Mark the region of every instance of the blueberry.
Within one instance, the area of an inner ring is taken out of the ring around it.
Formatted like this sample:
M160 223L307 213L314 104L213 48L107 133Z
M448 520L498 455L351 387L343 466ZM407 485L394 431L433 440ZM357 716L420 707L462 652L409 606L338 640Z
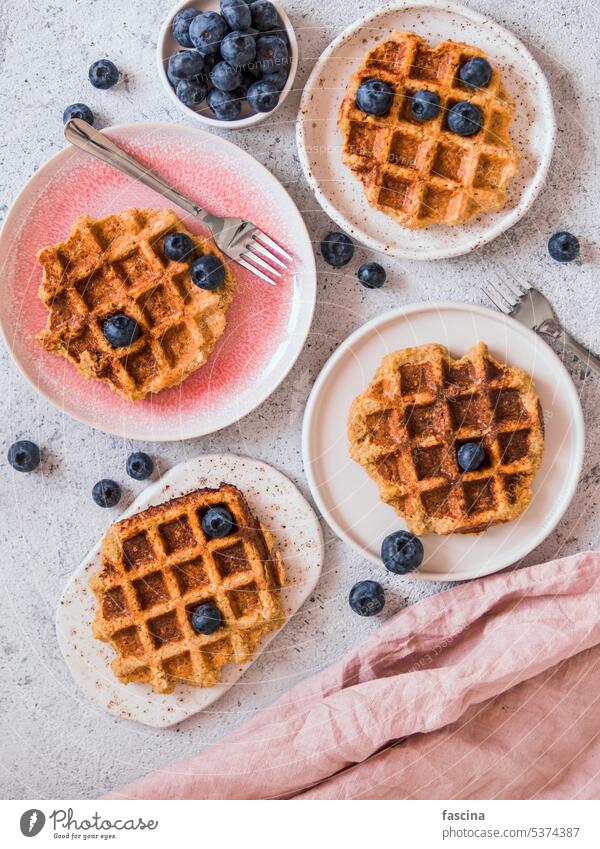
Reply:
M328 264L336 268L344 266L352 259L354 252L354 245L352 241L346 234L339 232L330 232L321 243L321 248L322 256Z
M252 25L250 6L243 0L221 0L220 8L221 14L231 29L235 31L247 31Z
M462 101L453 105L449 111L447 118L448 127L452 133L462 136L469 136L473 135L479 131L483 123L483 117L479 108L470 102Z
M279 67L286 67L289 63L289 52L287 44L279 35L271 34L259 36L256 40L256 59L262 74L274 73Z
M191 624L194 631L199 634L206 635L211 635L221 628L223 624L223 617L220 611L214 604L208 603L203 603L195 608L191 613Z
M230 534L234 527L234 520L230 511L224 507L211 507L203 516L201 522L202 528L209 538L221 538Z
M250 6L252 25L256 30L265 31L274 29L278 24L278 15L275 6L267 0L256 0L256 2L252 2Z
M167 258L176 261L183 261L191 255L194 249L194 244L192 240L187 234L175 232L176 233L170 233L164 238L163 245L163 251Z
M118 70L114 63L107 59L102 59L95 62L90 66L88 74L90 82L95 88L102 89L107 89L112 87L118 82L119 76Z
M189 35L189 30L190 24L193 18L200 14L197 10L188 8L178 12L174 17L171 26L173 37L182 47L192 48L193 44Z
M224 92L216 88L212 88L208 93L207 100L209 106L217 119L230 121L239 118L241 111L241 102L239 97L235 97L233 93Z
M222 40L227 33L228 29L226 22L220 15L214 12L206 12L198 15L190 22L189 33L190 39L194 47L202 54L213 54L218 52Z
M570 262L578 257L580 252L580 247L578 239L570 233L565 231L561 231L553 235L548 242L548 249L552 258L560 262Z
M40 451L37 445L29 440L19 440L10 446L8 452L8 461L12 468L21 472L32 472L40 463Z
M196 77L202 72L204 65L203 57L196 50L182 50L174 54L169 58L167 68L167 76L171 79L178 81L183 79L190 80Z
M239 68L233 67L224 61L220 61L214 67L210 75L213 85L218 89L225 92L229 92L241 85L242 81L242 73Z
M86 105L82 103L75 103L66 107L63 113L63 123L65 124L70 120L74 118L80 119L92 125L94 122L94 117L90 108Z
M440 108L440 101L439 97L435 92L427 90L419 90L414 93L411 99L410 106L411 115L418 121L423 122L432 120L438 115Z
M384 268L379 263L373 262L369 262L360 266L357 276L361 284L367 288L372 289L379 288L384 285L386 278L386 273Z
M228 34L223 40L221 46L221 55L223 59L231 65L237 67L241 67L249 64L255 59L256 53L256 42L253 36L239 31L235 31Z
M207 93L207 87L205 83L199 80L180 80L175 88L176 95L181 102L188 106L194 106L200 104L205 100Z
M135 480L145 480L150 477L153 471L154 467L153 461L149 455L143 452L134 452L127 457L126 468L127 474Z
M191 266L191 277L194 284L202 289L213 291L219 287L225 280L225 267L219 258L213 255L209 254L195 258Z
M248 88L246 96L249 106L256 112L270 112L278 105L280 93L278 88L270 82L264 79L255 82Z
M460 468L465 471L475 471L481 466L485 459L485 451L483 447L480 443L465 443L458 448L457 455L457 462Z
M398 531L387 536L384 540L381 547L381 555L385 568L397 574L403 574L416 570L421 564L425 553L420 539L407 531Z
M356 583L352 588L349 595L349 603L352 610L360 616L371 616L376 615L381 612L385 604L385 596L383 588L378 582L370 580L366 580Z
M109 479L102 479L93 486L92 493L92 497L96 504L101 507L106 508L114 507L119 501L121 497L121 489L118 483Z
M489 84L492 74L492 68L489 62L485 58L477 56L470 59L462 65L459 71L459 78L468 88L476 88L485 87Z
M285 67L280 67L272 73L266 74L262 77L262 80L271 84L280 92L285 86L289 75L289 69Z
M103 324L103 332L106 339L115 348L127 347L131 345L139 338L140 332L138 323L130 317L124 314L116 314L106 319Z
M375 78L371 78L362 82L357 91L356 96L356 104L360 110L368 114L372 114L378 116L386 115L389 111L393 100L393 91L390 85L384 81Z

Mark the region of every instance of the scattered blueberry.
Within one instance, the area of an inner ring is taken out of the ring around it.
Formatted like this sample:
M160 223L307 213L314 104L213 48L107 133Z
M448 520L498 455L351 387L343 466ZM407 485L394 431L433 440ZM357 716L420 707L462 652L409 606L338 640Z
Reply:
M357 91L356 96L356 103L359 109L368 114L372 114L378 116L382 116L388 113L392 103L393 97L393 91L390 85L384 81L375 78L371 78L362 82Z
M262 79L253 83L248 89L246 95L248 103L255 112L268 112L273 110L277 105L279 101L280 91L274 84L264 79Z
M83 120L92 125L94 122L94 117L90 108L86 105L82 103L75 103L66 107L63 113L63 123L65 124L71 119L75 118Z
M284 88L290 73L286 67L280 67L272 73L266 74L262 77L262 81L272 84L279 92Z
M419 90L414 93L411 99L410 106L411 115L417 120L421 122L430 121L437 117L440 109L440 101L439 96L435 92L427 90Z
M561 231L553 235L548 242L548 249L552 258L560 262L569 262L577 258L580 252L580 245L578 239L570 233L565 231Z
M352 610L360 616L371 616L376 615L381 612L385 604L385 596L383 588L378 582L370 580L366 580L356 583L352 588L349 595L349 603Z
M208 603L203 603L194 609L191 613L191 623L192 627L196 633L204 635L209 635L214 633L222 627L223 623L223 617L220 611L214 604Z
M200 14L197 10L188 8L177 13L174 17L171 25L173 37L182 47L191 48L194 46L190 38L189 31L190 24L193 18Z
M234 520L232 515L229 510L224 507L211 507L203 516L201 522L202 528L209 538L221 538L230 534L234 527Z
M473 135L479 131L483 122L483 117L479 108L470 102L462 101L453 105L448 114L447 119L448 127L452 133L462 136L469 136Z
M194 245L192 240L187 234L175 232L176 233L170 233L164 238L163 245L163 250L168 259L175 261L182 261L191 255L194 249Z
M241 101L231 93L224 92L216 88L212 88L208 93L207 100L209 106L217 119L230 121L239 118L241 111Z
M214 12L206 12L198 15L192 19L189 28L189 37L194 47L202 54L210 54L217 53L219 49L221 41L227 33L228 29L226 22L220 15Z
M182 50L174 54L169 58L167 68L167 74L169 79L173 78L177 81L184 79L190 80L196 77L202 72L204 65L203 57L196 50Z
M459 71L459 77L462 82L470 88L476 88L485 87L489 84L492 74L492 68L489 62L485 58L477 56L470 59L462 65Z
M119 73L117 68L113 62L107 59L102 59L95 62L90 66L88 74L90 82L95 88L102 89L108 89L115 85L118 81L119 77Z
M357 276L361 284L367 288L372 289L379 288L384 285L386 278L386 273L384 268L377 262L368 262L362 265L361 265L357 273Z
M385 568L397 574L404 574L415 570L421 565L424 554L423 546L419 538L407 531L398 531L387 536L384 540L381 547L381 555Z
M321 248L322 256L328 264L336 268L344 266L352 259L354 252L354 245L352 241L346 234L339 232L331 232L325 237L321 243Z
M460 468L464 471L475 471L481 466L485 459L485 451L483 447L480 443L465 443L460 446L457 452L457 462Z
M261 73L266 74L272 73L281 67L286 67L289 63L289 52L287 44L279 35L273 34L260 35L256 40L256 57Z
M191 266L191 277L194 284L200 288L211 291L216 289L225 281L225 267L219 258L211 254L196 257Z
M29 440L19 440L10 446L8 452L8 461L12 468L21 472L32 472L40 463L40 451L37 445Z
M207 93L207 87L205 83L199 80L180 80L177 84L175 91L177 96L180 101L189 106L194 106L200 104L205 100Z
M229 26L234 31L247 31L251 26L251 12L248 3L243 0L221 0L220 6L221 14Z
M126 466L127 474L135 480L145 480L151 476L154 468L154 464L151 457L144 452L139 451L131 453L127 459Z
M221 55L224 60L235 67L241 67L253 62L256 56L257 47L256 42L253 36L239 31L234 31L225 36L221 45Z
M250 4L251 18L253 27L261 32L271 30L277 27L278 23L278 18L277 11L274 5L266 0L257 0Z
M213 85L218 89L225 92L230 92L234 89L238 88L242 83L242 73L240 69L232 66L224 61L220 61L214 67L210 76Z
M118 483L109 479L102 479L94 485L92 492L92 497L96 504L101 507L106 508L114 507L119 501L121 497L121 489Z
M127 347L131 345L139 338L140 332L138 323L132 318L124 314L116 314L106 319L103 324L103 332L106 339L115 348Z

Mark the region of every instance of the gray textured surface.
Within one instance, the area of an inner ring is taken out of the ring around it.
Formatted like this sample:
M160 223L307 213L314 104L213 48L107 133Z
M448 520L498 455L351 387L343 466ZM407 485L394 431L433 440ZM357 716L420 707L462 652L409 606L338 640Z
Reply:
M114 719L87 704L75 688L59 653L53 625L55 606L67 577L112 516L95 506L88 495L95 480L108 475L125 482L124 461L132 445L64 418L26 385L2 347L0 393L3 401L1 458L14 438L28 436L44 447L43 468L31 476L18 475L0 460L1 615L0 620L0 795L10 797L90 797L210 743L302 677L329 664L372 632L379 623L352 616L346 606L347 591L356 579L372 575L373 568L335 539L326 527L327 555L323 577L314 596L241 682L209 712L172 730L156 731ZM307 493L300 453L300 417L313 380L335 346L365 320L393 306L428 299L479 301L478 285L499 256L507 257L551 296L569 329L600 351L598 223L598 93L596 73L600 48L592 34L600 23L598 6L578 0L541 0L537 2L479 0L469 5L493 16L520 36L537 56L549 79L555 100L559 129L556 151L547 186L526 219L487 248L463 259L427 264L382 260L390 275L384 291L362 290L353 275L363 250L343 275L330 272L319 257L319 307L308 343L290 376L265 404L236 425L208 438L179 444L147 446L162 469L201 452L231 450L250 453L286 471ZM26 4L5 0L0 3L0 29L2 217L19 188L48 157L63 146L61 116L65 104L82 99L101 115L102 124L149 120L179 120L179 112L167 104L155 72L155 39L170 2L157 1L98 4L92 0L32 1ZM530 563L596 546L600 524L598 513L600 385L572 362L568 365L581 395L588 429L587 461L577 497L557 530L525 562ZM275 118L257 128L228 135L233 141L257 156L289 189L303 213L316 244L329 227L304 183L295 150L294 123L299 97L296 90ZM378 5L377 0L288 0L287 8L299 36L302 58L296 86L301 88L315 60L331 38L353 20ZM107 54L129 75L128 86L106 92L93 91L86 79L88 63ZM546 256L547 236L564 227L580 235L584 247L581 261L563 268ZM412 603L435 588L414 581L382 578L391 593L390 613L401 607L403 595ZM143 485L126 482L126 501Z

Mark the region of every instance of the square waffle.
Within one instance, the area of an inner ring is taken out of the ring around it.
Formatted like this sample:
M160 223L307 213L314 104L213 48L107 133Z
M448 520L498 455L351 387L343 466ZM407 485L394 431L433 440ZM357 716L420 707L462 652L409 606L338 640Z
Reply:
M39 295L49 311L47 326L37 338L46 350L70 359L85 377L100 379L127 399L136 400L178 384L206 362L226 324L226 311L233 296L236 281L225 258L211 241L189 233L172 210L131 209L99 220L84 216L77 219L66 242L44 248L37 256L44 272ZM164 235L176 231L190 235L198 254L215 254L226 267L225 282L215 291L202 290L191 282L188 262L177 262L167 258L162 249ZM127 348L113 348L105 338L101 328L105 319L119 311L138 321L140 338Z
M391 504L414 534L480 533L495 524L513 520L523 512L532 498L531 483L542 461L544 438L542 410L531 377L520 369L499 364L482 341L459 360L454 360L443 345L433 344L404 349L385 356L367 390L353 401L349 416L348 429L351 457L362 465L379 487L381 500ZM466 472L457 465L457 449L466 442L481 443L485 452L485 460L478 470Z
M416 33L394 32L391 37L371 50L350 82L339 112L338 125L343 136L343 161L362 182L370 204L396 220L404 227L416 229L435 224L457 225L467 221L477 214L501 208L507 201L506 187L518 168L518 156L509 135L515 104L505 91L499 71L494 67L489 85L475 89L467 87L459 80L458 69L471 57L484 55L481 50L466 44L445 40L432 49ZM381 79L393 88L394 98L388 114L380 117L364 113L356 104L356 93L361 83L370 78ZM447 111L459 101L469 101L481 109L484 126L475 134L466 138L450 132L447 126ZM411 116L410 103L413 93L425 89L433 91L440 97L440 112L435 119L421 123Z
M145 682L158 692L169 693L179 681L193 686L210 687L220 680L222 668L230 661L240 665L251 659L260 640L268 632L280 627L285 621L279 593L285 582L284 566L271 534L253 515L242 493L233 486L222 483L218 489L200 489L143 511L116 523L109 529L103 544L101 569L89 580L99 604L93 626L94 637L110 643L118 655L111 668L122 682ZM225 506L235 519L234 531L219 539L208 539L201 527L201 516L213 506ZM197 634L191 626L191 613L200 603L210 602L218 607L223 617L223 626L211 635Z

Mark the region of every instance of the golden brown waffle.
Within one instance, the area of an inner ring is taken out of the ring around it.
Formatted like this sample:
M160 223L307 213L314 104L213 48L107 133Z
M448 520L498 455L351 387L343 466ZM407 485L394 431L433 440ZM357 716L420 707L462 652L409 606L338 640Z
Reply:
M494 67L489 86L475 89L465 86L458 77L458 70L469 58L486 55L476 47L447 40L432 49L415 33L395 32L389 38L371 50L350 82L339 112L338 124L343 136L343 161L362 182L369 202L407 228L423 228L433 224L457 225L478 214L503 207L507 200L506 187L518 168L518 156L509 135L515 107L504 88L499 71ZM374 77L390 84L394 91L394 99L387 115L380 117L366 114L357 107L355 100L357 90L363 81ZM449 131L446 120L449 109L459 101L470 101L482 111L483 127L471 137L462 137ZM440 112L434 120L420 123L410 113L411 97L418 89L435 91L440 99Z
M104 539L101 570L91 577L90 584L100 604L92 627L95 637L111 643L118 656L111 668L122 682L146 682L157 692L170 693L178 682L209 688L220 680L222 668L229 662L242 664L250 660L261 638L268 632L280 627L284 620L279 591L285 582L284 566L271 534L254 517L242 493L233 486L224 483L217 489L200 489L134 515L113 525ZM226 506L237 522L232 532L221 539L208 539L201 527L201 516L212 506ZM211 635L197 634L191 626L191 611L206 601L215 604L223 616L223 626Z
M97 378L128 399L136 400L178 384L205 362L225 328L227 308L232 299L235 283L230 267L213 242L189 233L172 210L132 209L98 220L83 216L77 219L66 242L44 248L37 255L44 272L39 294L49 311L47 326L37 338L46 350L61 355L73 362L86 378ZM225 282L215 291L202 290L191 282L188 263L169 260L161 249L164 236L173 231L185 233L193 240L198 254L215 254L226 266ZM137 321L141 331L139 339L127 348L113 348L103 336L102 323L108 317L121 311Z
M499 364L482 341L459 360L454 360L443 345L433 344L398 351L385 356L368 389L354 400L350 411L348 427L351 457L361 464L378 485L381 499L393 506L414 534L478 533L495 524L513 520L524 511L532 497L531 483L542 461L544 439L542 411L531 377L520 369ZM484 445L485 459L478 471L466 472L459 468L456 457L459 446L472 441Z

